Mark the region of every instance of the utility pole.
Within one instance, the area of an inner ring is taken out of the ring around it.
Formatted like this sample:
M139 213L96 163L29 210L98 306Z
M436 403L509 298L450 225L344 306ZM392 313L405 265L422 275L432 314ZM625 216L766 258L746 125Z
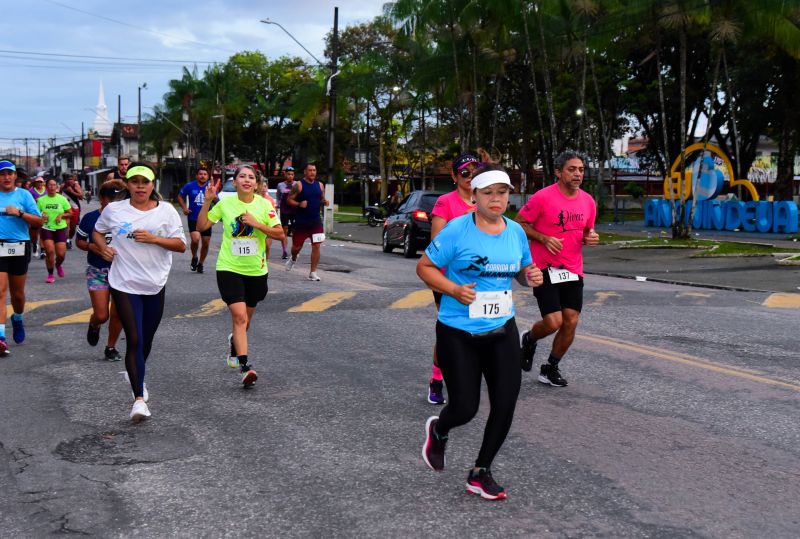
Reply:
M330 103L328 133L328 185L333 185L334 181L334 154L335 138L336 116L336 102L335 79L337 74L338 54L338 7L334 7L334 23L331 44L331 72L329 80L329 93Z
M85 137L84 122L81 122L81 149L80 153L81 159L81 179L85 171L85 143L84 141Z
M118 135L117 156L117 162L121 154L122 137L121 130L121 96L122 95L118 94L118 120L117 124L118 126L118 130L117 137Z

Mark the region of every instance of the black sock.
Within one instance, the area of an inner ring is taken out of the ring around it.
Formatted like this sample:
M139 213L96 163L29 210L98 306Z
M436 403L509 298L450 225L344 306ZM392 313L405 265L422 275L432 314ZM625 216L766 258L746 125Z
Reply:
M240 366L246 366L248 361L248 357L245 353L245 355L240 355L239 354L238 359Z
M554 366L557 367L559 362L560 362L561 358L555 356L551 353L549 356L548 361L549 364Z
M48 268L47 270L49 275L53 275L54 268Z

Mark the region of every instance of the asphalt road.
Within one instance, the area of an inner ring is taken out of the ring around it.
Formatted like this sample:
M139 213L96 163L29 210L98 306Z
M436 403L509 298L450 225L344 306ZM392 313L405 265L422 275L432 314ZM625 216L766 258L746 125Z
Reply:
M355 536L528 537L797 537L800 530L800 429L800 358L797 352L797 308L775 308L769 292L738 292L596 276L587 278L585 308L577 340L561 366L571 385L563 390L542 386L526 373L512 430L493 467L496 479L510 492L508 501L489 503L464 493L465 476L477 453L488 407L486 401L473 423L451 432L447 470L436 474L420 460L424 420L438 409L425 401L433 335L434 310L414 273L415 261L381 253L378 247L334 241L325 243L319 283L306 281L308 248L292 273L283 270L274 247L269 294L252 323L250 356L261 377L253 390L244 390L224 361L230 319L219 304L213 271L198 276L188 270L189 254L176 256L167 291L167 307L147 369L153 419L140 425L129 424L130 389L121 379L122 364L101 361L102 350L85 344L85 311L89 305L81 272L84 258L76 251L68 252L67 277L47 286L42 262L31 264L27 340L0 363L0 536L39 537L60 532L111 537L351 537ZM535 301L527 290L515 290L520 327L537 319ZM546 358L547 340L539 346L536 361Z

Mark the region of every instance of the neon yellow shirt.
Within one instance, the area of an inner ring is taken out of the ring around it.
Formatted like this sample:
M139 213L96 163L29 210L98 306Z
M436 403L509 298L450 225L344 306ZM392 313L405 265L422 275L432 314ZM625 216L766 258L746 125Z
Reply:
M67 227L69 223L69 218L63 218L57 224L55 220L58 215L62 215L66 212L71 210L71 206L67 198L57 192L54 196L44 195L37 200L37 205L43 215L47 216L47 220L43 227L44 229L51 230L59 230Z
M268 200L256 195L251 203L244 203L236 196L230 196L223 199L208 212L208 219L214 223L221 220L223 224L223 236L216 266L217 271L229 271L248 276L260 276L268 273L268 268L266 254L266 234L250 226L246 226L239 222L238 217L246 213L250 213L260 222L272 227L279 225L280 221L272 204ZM254 254L243 254L250 251Z

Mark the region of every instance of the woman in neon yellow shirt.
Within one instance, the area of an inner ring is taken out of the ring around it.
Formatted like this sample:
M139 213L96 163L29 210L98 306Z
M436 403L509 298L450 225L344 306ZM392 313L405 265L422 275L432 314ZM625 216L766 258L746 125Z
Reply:
M234 179L237 195L223 198L212 209L208 209L216 196L216 188L210 183L206 190L205 200L197 221L197 230L202 232L221 220L224 228L222 241L216 265L217 283L222 299L228 306L232 321L232 331L229 337L230 352L226 363L233 368L239 367L244 386L250 386L257 380L257 374L248 363L248 351L247 332L258 303L265 298L268 290L267 238L282 240L285 236L274 206L266 199L256 195L257 185L255 169L246 165L237 169Z
M62 266L66 252L67 228L72 214L70 204L66 197L58 193L58 182L52 178L46 182L47 194L40 197L37 201L37 205L46 220L40 231L40 236L46 255L46 266L48 273L46 283L53 283L55 279L53 274L54 266L60 278L64 278L64 271Z

